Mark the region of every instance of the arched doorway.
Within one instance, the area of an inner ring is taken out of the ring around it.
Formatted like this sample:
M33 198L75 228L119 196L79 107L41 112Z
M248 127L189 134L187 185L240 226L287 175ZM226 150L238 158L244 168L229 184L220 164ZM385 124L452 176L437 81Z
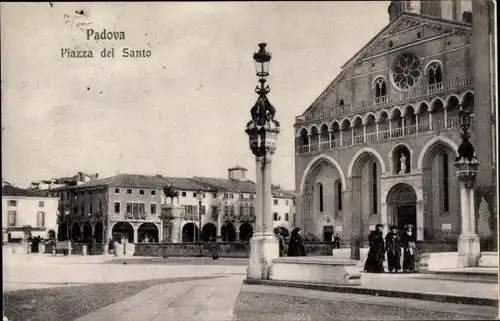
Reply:
M153 223L143 223L139 226L138 231L138 242L141 243L158 243L159 241L159 231L157 226Z
M71 226L71 239L76 242L81 242L82 237L81 232L80 224L77 222L73 222L73 223Z
M97 222L95 225L94 236L96 239L96 243L105 243L105 241L103 241L103 223L101 222Z
M216 233L217 231L216 226L212 223L208 223L204 225L202 229L202 237L204 242L206 242L215 241L216 237Z
M301 203L301 222L296 223L302 226L305 235L313 233L316 238L321 238L323 226L317 224L319 217L325 213L335 214L339 205L339 199L328 196L335 195L335 181L345 182L345 177L337 161L330 157L321 156L312 160L306 169L301 184L301 195L303 200Z
M417 216L416 211L417 199L415 191L410 185L404 183L400 183L393 186L388 192L386 201L389 209L389 221L394 225L398 226L399 230L403 231L406 225L409 224L413 225L413 229L416 237L417 237Z
M460 212L460 189L459 182L456 178L455 166L453 165L457 152L458 147L454 141L445 137L438 136L433 138L423 147L418 160L418 166L422 171L422 190L424 221L423 239L428 240L435 240L442 241L448 238L453 238L459 234L461 221Z
M372 216L381 215L381 175L385 172L386 168L381 156L378 152L370 148L363 148L354 155L348 169L348 175L351 179L351 204L353 219L353 225L351 247L351 259L358 259L357 250L362 246L363 241L367 242L370 228L370 221Z
M185 242L195 242L197 238L199 231L198 227L192 222L188 222L183 226L182 231L182 241Z
M92 226L90 222L84 222L83 225L83 229L82 242L85 243L90 243L91 239L93 235L93 231Z
M120 241L123 239L126 240L130 243L134 242L133 241L134 230L131 224L127 222L118 222L113 226L112 231L113 240Z
M236 241L236 230L233 224L229 222L227 222L222 226L221 231L222 237L224 242L232 242Z
M240 241L244 242L248 242L252 236L253 234L253 228L251 224L247 222L245 222L240 226L239 231Z

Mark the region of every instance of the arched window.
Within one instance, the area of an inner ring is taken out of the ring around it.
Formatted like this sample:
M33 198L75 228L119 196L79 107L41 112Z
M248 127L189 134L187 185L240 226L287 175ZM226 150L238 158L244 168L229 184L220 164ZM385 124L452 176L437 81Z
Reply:
M340 106L344 106L344 101L342 98L340 101Z
M442 155L442 178L443 190L442 188L443 196L443 212L449 212L449 171L448 156L447 152Z
M440 64L437 63L433 63L429 68L428 73L429 83L430 85L435 84L441 83L442 81L442 72Z
M342 186L340 181L339 180L336 184L337 202L337 207L338 211L342 211Z
M227 203L224 205L224 216L228 216L229 214L229 207Z
M296 222L296 213L292 213L292 224L294 224L295 226Z
M300 141L302 146L306 146L309 145L309 138L308 133L306 129L302 129L300 133Z
M386 88L386 83L384 79L385 78L379 77L375 82L375 96L376 98L385 97L387 93Z
M376 162L372 162L372 168L371 172L372 172L371 182L372 202L372 214L377 214L378 210L377 193L377 166Z
M287 213L285 213L285 221L289 221L289 214Z
M239 208L239 215L242 216L244 215L244 207L242 203Z
M230 216L234 216L235 214L235 209L234 205L230 205Z
M250 208L250 216L254 216L255 215L254 210L254 206L252 206L254 205L250 206L249 210Z
M319 187L319 208L320 212L323 212L323 186L320 182Z

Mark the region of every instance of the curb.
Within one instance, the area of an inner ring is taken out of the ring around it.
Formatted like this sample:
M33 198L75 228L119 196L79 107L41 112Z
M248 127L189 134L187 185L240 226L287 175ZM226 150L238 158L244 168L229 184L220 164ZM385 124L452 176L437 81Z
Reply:
M429 271L428 274L434 274L448 276L457 276L476 277L481 277L486 278L490 280L498 280L498 273L477 272L473 272L451 271Z
M243 284L256 285L261 285L298 288L321 291L368 295L390 297L408 299L413 299L446 303L463 304L472 305L489 306L498 307L498 300L493 299L437 294L399 291L376 289L364 288L357 286L342 286L326 284L321 284L301 282L295 282L268 280L246 279L243 280Z

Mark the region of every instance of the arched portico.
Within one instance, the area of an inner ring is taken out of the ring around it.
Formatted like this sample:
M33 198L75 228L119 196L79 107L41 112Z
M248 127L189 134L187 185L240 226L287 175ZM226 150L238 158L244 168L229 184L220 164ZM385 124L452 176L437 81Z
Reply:
M202 237L204 242L209 242L215 240L216 238L217 229L215 224L211 223L207 223L203 226L202 231Z
M117 241L125 240L129 242L129 243L133 243L134 241L134 227L128 222L117 222L112 225L111 232L112 238Z
M311 160L303 173L301 185L301 195L302 200L299 204L300 208L299 224L304 230L304 234L314 234L316 238L322 239L321 233L322 224L318 223L318 218L325 214L333 217L339 212L339 203L346 203L343 199L346 189L346 178L338 161L327 155L322 154ZM340 198L336 196L340 194Z
M146 222L139 225L137 230L138 236L138 242L142 243L146 242L147 243L158 243L159 241L159 228L156 224L148 222Z

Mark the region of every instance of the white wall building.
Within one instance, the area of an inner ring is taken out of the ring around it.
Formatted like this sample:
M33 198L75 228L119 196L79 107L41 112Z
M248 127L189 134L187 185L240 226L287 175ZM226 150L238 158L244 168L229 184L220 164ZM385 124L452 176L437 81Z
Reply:
M57 222L58 198L41 197L29 191L9 185L2 185L2 242L17 241L21 240L30 232L33 237L38 236L47 239L51 234L54 238L57 233Z

